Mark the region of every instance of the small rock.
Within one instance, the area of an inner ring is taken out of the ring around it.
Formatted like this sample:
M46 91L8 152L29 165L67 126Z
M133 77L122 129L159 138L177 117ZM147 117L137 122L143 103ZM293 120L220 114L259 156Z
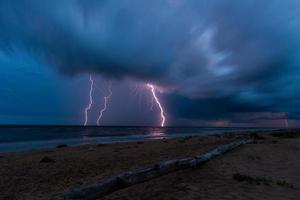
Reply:
M96 149L92 147L88 148L88 151L96 151Z
M254 132L255 133L251 133L250 136L255 139L258 140L262 140L266 139L266 138L260 135L259 134Z
M184 137L185 140L189 140L193 138L193 136L188 136Z
M57 145L56 148L64 148L69 146L65 144L60 144L62 145Z
M40 160L40 163L53 163L56 161L51 158L47 156L46 156L44 157Z
M75 183L78 185L83 185L83 182L79 181Z

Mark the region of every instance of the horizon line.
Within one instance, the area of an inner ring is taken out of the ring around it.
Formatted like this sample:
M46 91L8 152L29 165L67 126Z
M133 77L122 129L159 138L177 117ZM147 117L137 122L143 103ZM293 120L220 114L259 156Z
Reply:
M101 126L95 125L86 125L88 126L80 125L64 125L46 124L0 124L0 127L67 127L94 128L101 128L120 127L130 127L149 128L193 128L239 128L258 129L282 129L284 128L276 127L257 127L251 126L247 127L231 126L189 126L185 125L171 126L167 126L163 127L159 126L143 125L105 125Z

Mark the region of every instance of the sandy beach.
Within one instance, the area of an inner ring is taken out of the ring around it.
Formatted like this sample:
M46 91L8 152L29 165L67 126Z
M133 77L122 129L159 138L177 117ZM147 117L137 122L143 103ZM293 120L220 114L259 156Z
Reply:
M158 162L178 158L192 157L199 154L204 153L216 147L233 141L242 135L249 135L248 133L234 134L227 134L220 136L190 137L174 139L101 145L89 145L74 147L64 147L35 151L15 153L0 153L0 199L18 200L55 199L60 195L74 188L95 182L121 172L152 165ZM254 135L257 139L254 144L248 144L214 159L195 169L186 169L140 184L115 192L101 199L111 200L132 199L164 199L168 200L183 199L293 199L299 199L300 193L300 139L296 137L291 137L292 132L287 134L283 131L275 134L271 132L262 132Z

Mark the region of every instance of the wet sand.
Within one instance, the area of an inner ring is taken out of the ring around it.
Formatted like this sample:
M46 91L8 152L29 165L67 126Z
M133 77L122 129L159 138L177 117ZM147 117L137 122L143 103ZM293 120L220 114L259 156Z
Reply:
M81 185L93 183L99 180L120 172L148 166L158 162L176 158L182 158L189 157L206 152L222 144L229 143L241 135L224 135L220 136L194 137L190 138L128 143L105 145L90 145L75 147L56 148L47 150L16 153L0 153L0 199L18 200L23 199L55 199L61 194ZM266 133L258 133L266 139L260 139L254 144L248 144L210 161L197 169L188 169L169 174L156 179L121 190L105 197L106 200L121 199L208 199L299 199L300 193L300 138L284 138L274 137ZM233 179L233 174L238 174L245 178L240 180ZM40 162L46 155L48 159L44 163Z

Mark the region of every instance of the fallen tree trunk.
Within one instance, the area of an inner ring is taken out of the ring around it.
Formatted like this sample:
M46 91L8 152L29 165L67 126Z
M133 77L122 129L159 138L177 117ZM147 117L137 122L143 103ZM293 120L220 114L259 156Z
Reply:
M198 155L193 158L181 159L175 160L171 160L163 162L156 164L152 167L125 172L112 177L106 180L101 181L93 185L91 185L72 190L72 191L59 197L59 200L93 200L104 196L118 190L159 177L178 170L189 168L194 168L217 156L218 156L236 148L244 144L251 143L255 140L251 138L243 138L238 140L231 143L220 146L213 150L207 153L202 155Z

